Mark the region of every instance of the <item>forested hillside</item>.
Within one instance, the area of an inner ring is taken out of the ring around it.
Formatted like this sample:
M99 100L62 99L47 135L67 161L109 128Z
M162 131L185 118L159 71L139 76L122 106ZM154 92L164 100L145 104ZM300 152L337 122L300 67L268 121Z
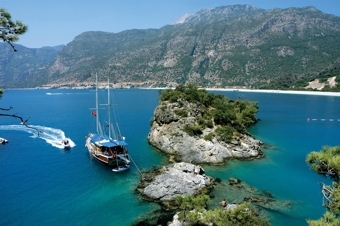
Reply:
M340 18L333 15L325 14L313 7L263 10L247 5L234 5L209 9L203 9L195 14L188 17L183 23L165 26L159 29L129 30L117 33L99 32L85 32L79 35L62 49L54 59L39 67L21 68L20 81L16 75L12 77L12 81L6 80L5 86L33 87L45 85L56 86L74 86L92 84L97 72L102 82L109 78L120 86L151 87L173 87L179 84L193 84L198 86L223 88L230 87L285 89L303 89L307 87L309 82L318 78L327 82L328 76L339 76L340 42ZM337 89L326 84L325 89ZM25 64L26 59L22 58L21 64ZM7 62L7 66L11 66L11 62Z

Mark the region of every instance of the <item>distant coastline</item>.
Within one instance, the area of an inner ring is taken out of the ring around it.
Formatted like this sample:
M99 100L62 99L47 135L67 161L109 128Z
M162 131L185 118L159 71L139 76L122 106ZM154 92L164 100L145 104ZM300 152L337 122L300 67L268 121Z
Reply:
M340 96L340 92L331 92L313 91L302 91L284 90L269 90L251 89L220 89L210 88L206 88L206 90L215 91L235 91L246 92L250 92L269 93L274 93L287 94L291 94L310 95L314 95L331 96Z
M331 96L340 96L340 92L334 92L312 91L305 91L283 90L268 90L256 89L234 88L201 88L210 91L224 91L243 92L247 92L268 93L288 94L309 95ZM90 85L86 86L62 87L50 86L52 87L44 86L46 87L27 88L9 88L6 90L12 90L23 89L27 90L32 89L47 89L45 90L54 89L94 89L94 87ZM159 89L157 90L163 89L167 89L170 87L138 87L124 86L118 87L114 86L111 88L116 89ZM99 84L98 88L103 89L107 88L107 84L102 83L104 84Z

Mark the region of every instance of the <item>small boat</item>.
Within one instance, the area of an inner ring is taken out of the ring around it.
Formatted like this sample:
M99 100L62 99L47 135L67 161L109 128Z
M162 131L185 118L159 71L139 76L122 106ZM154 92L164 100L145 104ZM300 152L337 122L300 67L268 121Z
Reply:
M113 172L122 172L127 170L131 167L128 165L121 165L112 169Z
M68 139L63 139L61 142L62 146L63 144L64 149L70 149L71 148L70 143Z
M4 139L5 138L0 138L0 142L1 144L5 144L8 143L8 140Z
M106 106L107 114L108 121L100 123L99 113L98 94L98 79L96 74L96 107L93 109L91 109L91 113L93 120L95 118L96 132L87 134L85 145L88 150L90 155L99 161L107 165L111 168L113 172L121 172L130 169L130 158L128 154L127 148L127 144L125 141L125 137L121 136L119 127L117 122L113 127L110 115L111 114L110 91L110 86L108 81L108 104L100 104ZM102 124L104 124L104 130Z

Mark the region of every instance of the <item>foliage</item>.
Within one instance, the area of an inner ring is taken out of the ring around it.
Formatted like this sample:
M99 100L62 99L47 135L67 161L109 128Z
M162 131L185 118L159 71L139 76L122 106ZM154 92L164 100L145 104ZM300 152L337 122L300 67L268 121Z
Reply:
M313 73L308 73L297 76L298 75L288 74L279 76L273 79L270 84L265 85L260 88L267 89L279 89L300 90L306 90L308 83L317 79L319 80L319 83L324 83L325 87L321 91L332 92L340 92L340 85L339 81L340 79L340 75L339 58L329 67L324 69L320 72L316 71ZM332 77L336 77L335 82L336 82L335 86L330 87L328 79ZM309 89L312 91L314 89Z
M175 110L175 113L180 116L183 117L187 117L188 115L188 114L187 110L183 109L179 109L181 110Z
M265 225L270 225L266 221L261 219L257 217L250 207L250 203L243 203L238 206L234 209L215 209L201 212L195 211L189 212L187 215L187 221L191 222L194 224L205 225L228 226L247 226L256 225L260 226Z
M307 163L311 166L312 169L318 173L330 176L336 179L337 180L339 179L340 167L340 146L331 147L325 146L324 146L320 152L318 152L314 151L308 154L306 159Z
M5 10L6 9L0 8L0 39L1 39L9 44L10 44L14 51L16 51L16 50L12 44L12 42L14 42L18 40L18 35L24 34L27 30L27 26L26 26L19 21L13 22L11 18L11 15ZM39 136L40 131L37 129L28 125L28 119L24 120L24 118L15 114L9 113L0 113L1 118L2 117L11 117L19 119L21 122L21 124L29 128L36 130ZM8 108L0 108L0 112L8 112L12 110L14 108L11 106ZM3 89L0 89L0 97L1 97L3 93Z
M196 125L186 127L185 130L190 136L200 135L205 128L212 128L217 125L216 133L210 136L218 135L220 140L227 142L232 140L234 134L245 132L247 127L249 127L257 121L256 116L258 109L257 103L246 100L239 100L233 101L223 95L216 95L212 93L208 93L205 89L201 89L191 84L187 85L180 85L174 89L168 89L164 91L160 91L160 101L163 102L178 103L185 109L174 111L179 115L188 116L183 112L196 111L200 111L201 116L196 119ZM196 104L198 109L194 109L184 106L183 102ZM207 139L211 139L212 137L207 137Z
M10 44L14 51L16 51L15 47L11 43L14 42L18 40L18 36L24 34L27 30L27 26L25 25L20 21L15 21L15 22L11 19L11 15L5 9L1 8L0 9L0 39L1 39L9 44Z
M243 225L247 226L256 225L260 226L265 225L269 225L267 222L257 217L254 211L250 207L250 203L244 203L239 205L234 209L218 209L206 210L202 209L206 206L207 201L209 200L209 196L203 196L195 198L190 196L183 197L179 196L176 200L183 212L178 215L189 225L213 225L220 226Z
M205 195L194 197L189 195L187 196L177 196L176 198L176 202L180 209L183 210L183 218L186 219L186 212L194 209L201 210L206 206L206 204L209 200L209 196Z
M339 92L340 90L340 68L338 64L338 66L334 65L334 66L328 69L322 71L318 76L320 79L327 80L327 79L332 77L336 77L335 81L336 83L337 84L333 87L328 86L330 85L325 86L322 91L333 92ZM326 83L327 85L327 82Z
M251 226L255 225L260 226L269 225L268 222L257 217L254 211L250 207L250 203L244 203L239 205L234 209L219 209L209 210L204 212L200 215L196 219L189 214L188 213L188 218L193 221L194 220L204 225L212 225L211 224L218 226Z
M206 204L209 200L209 196L205 195L194 197L189 195L187 196L177 196L176 198L176 202L179 206L180 209L186 209L190 210L195 209L203 209L206 205Z
M197 125L193 125L195 126L186 126L184 129L184 131L190 135L190 136L194 136L199 135L203 133L202 130L201 126Z
M213 133L210 133L204 136L204 140L208 141L212 141L213 139Z
M211 118L208 118L212 116L205 116L207 117L202 117L198 118L197 123L198 121L198 124L204 128L206 127L210 128L214 128L212 127L214 126L212 121Z
M330 211L336 215L340 215L340 185L339 181L340 165L340 146L331 147L323 146L320 152L314 151L308 154L305 161L309 164L312 169L318 173L331 177L334 181L331 186L326 185L322 183L323 205Z
M324 200L323 205L327 207L326 208L334 214L338 216L340 215L340 183L338 182L334 182L333 181L332 186L323 185L323 187L322 191L324 195Z
M235 132L235 129L229 125L226 125L222 127L218 127L216 130L216 134L220 137L220 140L226 142L230 142L232 140L234 132Z
M340 220L332 213L327 211L323 216L321 219L317 220L307 220L308 225L311 226L339 226L340 224Z

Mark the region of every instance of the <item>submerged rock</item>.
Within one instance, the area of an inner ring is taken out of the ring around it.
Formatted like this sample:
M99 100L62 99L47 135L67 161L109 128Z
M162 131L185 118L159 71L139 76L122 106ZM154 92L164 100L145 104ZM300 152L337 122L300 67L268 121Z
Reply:
M273 195L268 191L260 191L254 187L250 186L243 181L237 178L232 177L227 180L221 180L218 184L216 179L212 190L210 193L210 200L207 204L207 209L221 208L220 202L224 199L226 200L228 205L237 204L235 205L245 202L250 202L252 208L254 208L262 219L270 220L269 217L269 213L273 211L283 213L289 212L292 207L293 202L288 200L281 200L275 199Z

